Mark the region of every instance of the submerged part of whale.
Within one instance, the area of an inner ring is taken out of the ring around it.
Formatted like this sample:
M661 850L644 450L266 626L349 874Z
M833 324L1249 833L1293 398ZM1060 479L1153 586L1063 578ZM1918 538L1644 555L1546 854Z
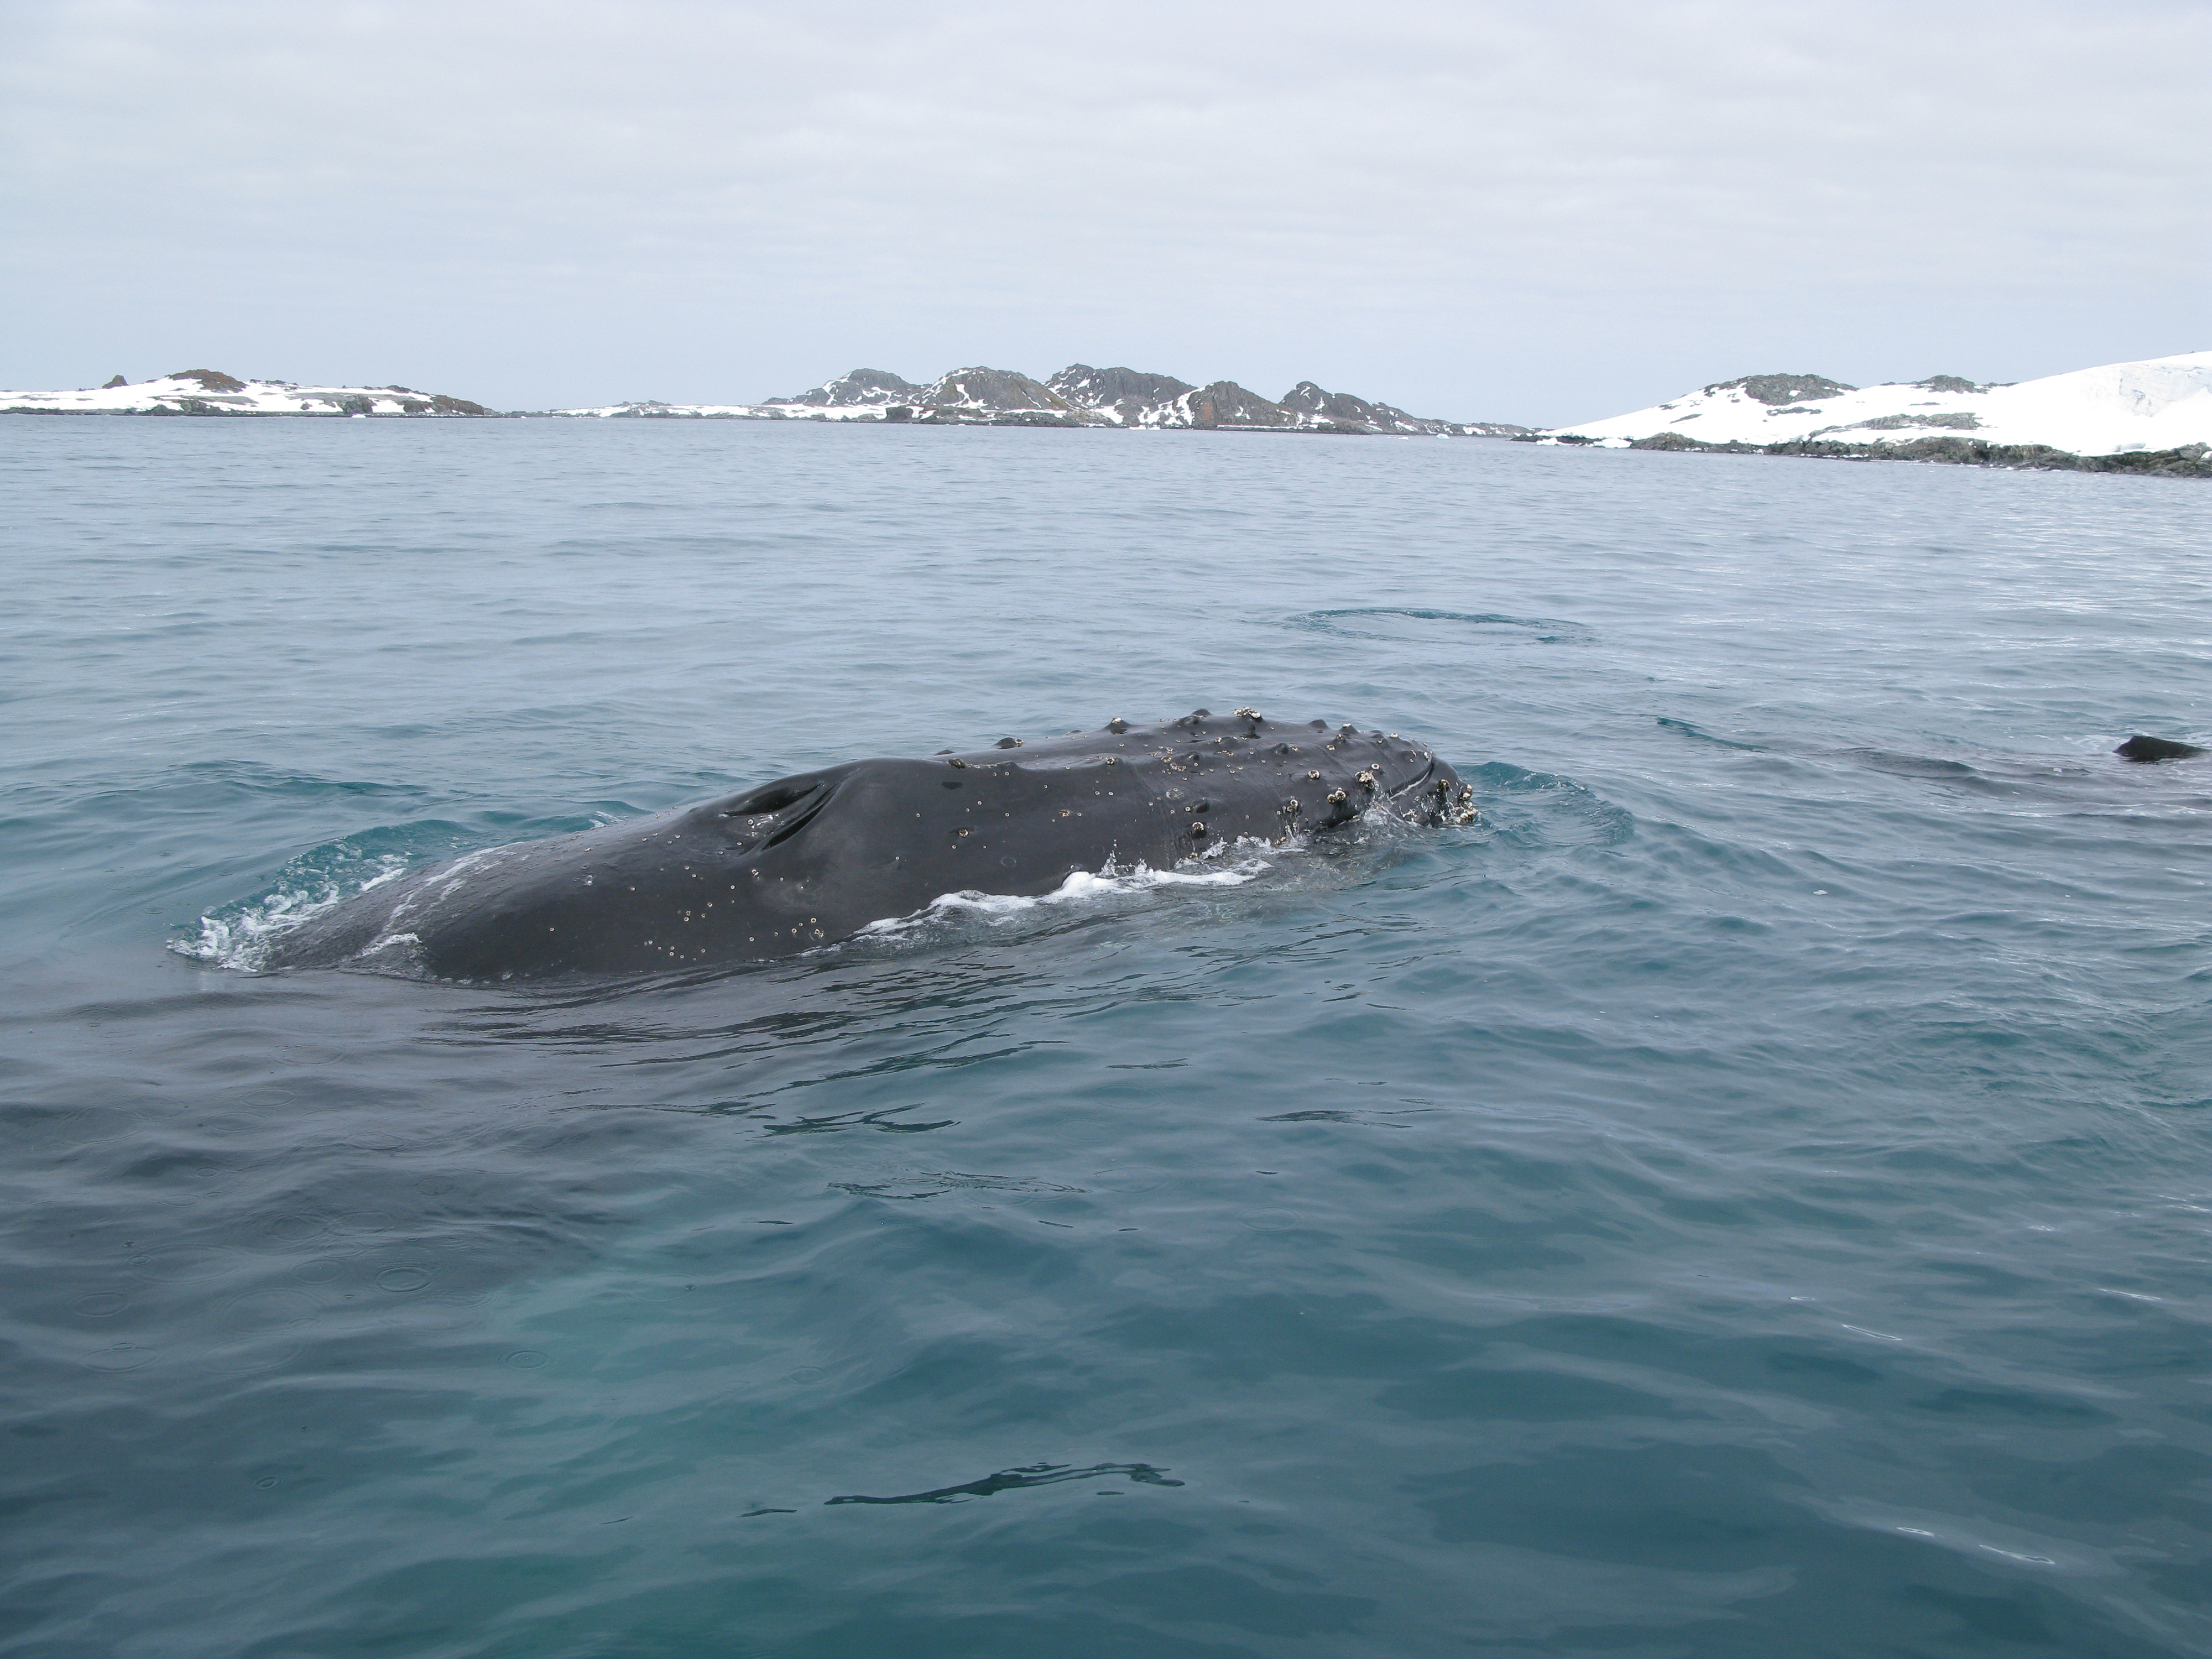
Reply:
M1044 895L1076 873L1142 863L1158 870L1246 837L1279 843L1297 833L1338 827L1375 806L1425 825L1473 821L1472 791L1425 747L1389 733L1271 721L1248 709L1224 718L1201 709L1182 720L1140 726L1118 719L1102 730L919 760L869 759L808 773L628 823L483 851L371 888L276 942L264 963L272 968L364 965L475 981L648 972L787 957L854 934L871 922L914 914L949 892Z
M2201 746L2137 733L2118 746L2114 752L2125 760L2140 763L2151 763L2200 757L2207 752Z

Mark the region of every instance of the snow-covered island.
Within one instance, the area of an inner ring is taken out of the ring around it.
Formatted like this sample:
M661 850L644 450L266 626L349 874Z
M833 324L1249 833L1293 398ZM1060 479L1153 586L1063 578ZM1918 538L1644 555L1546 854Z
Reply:
M1712 384L1664 404L1625 415L1534 434L1528 441L1625 447L1906 459L2212 477L2212 352L2200 352L2094 368L2019 383L1982 386L1954 375L1861 389L1813 374L1768 374Z
M1610 418L1539 431L1508 422L1435 420L1304 380L1274 400L1225 380L1200 386L1166 374L1074 363L1042 381L1012 370L969 367L921 385L880 370L858 369L811 390L755 404L674 404L648 400L543 411L532 417L775 421L1323 433L1510 439L1548 445L1917 461L2212 477L2212 350L2105 366L2018 383L1983 385L1954 375L1861 388L1811 374L1759 374L1712 384L1659 405ZM194 368L131 386L119 375L95 390L0 393L0 414L496 418L501 412L466 399L398 386L316 386Z
M550 417L791 420L982 425L1279 431L1447 437L1526 435L1531 428L1506 422L1433 420L1304 381L1274 401L1226 380L1200 386L1164 374L1073 364L1042 382L1015 371L981 368L957 370L924 386L882 371L859 369L805 392L754 404L675 404L647 400L539 412ZM244 415L410 416L492 416L499 412L467 400L401 387L334 387L241 379L216 370L195 368L131 386L118 375L100 388L54 392L0 392L0 413L217 416Z
M1462 422L1413 416L1399 409L1303 381L1273 401L1227 380L1201 386L1164 374L1075 364L1041 381L1018 372L981 367L955 370L925 386L880 370L860 368L806 392L757 404L675 404L647 401L554 411L574 417L637 418L800 419L945 424L1309 432L1446 437L1511 437L1528 434L1527 427L1497 422Z
M380 387L306 386L275 380L245 380L217 370L193 368L131 386L118 374L98 389L33 392L0 391L0 413L183 416L292 416L416 417L489 416L496 412L469 400L394 386Z

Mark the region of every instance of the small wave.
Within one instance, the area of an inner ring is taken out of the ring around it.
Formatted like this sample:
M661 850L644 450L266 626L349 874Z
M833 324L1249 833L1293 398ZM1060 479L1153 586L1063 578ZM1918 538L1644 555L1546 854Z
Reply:
M1471 769L1464 775L1474 787L1492 842L1532 851L1619 845L1635 836L1634 815L1571 779L1495 761Z
M1433 641L1442 633L1458 639L1556 645L1579 645L1592 642L1595 633L1586 625L1569 620L1524 617L1497 613L1468 613L1427 608L1395 607L1364 607L1323 610L1298 614L1285 619L1290 627L1346 637L1416 643Z
M1166 1468L1146 1463L1102 1463L1079 1467L1062 1464L1039 1463L999 1471L976 1480L922 1492L885 1496L853 1494L836 1496L824 1500L825 1505L857 1504L884 1505L920 1504L945 1504L992 1496L1000 1492L1029 1489L1070 1481L1124 1476L1132 1483L1164 1487L1181 1487L1185 1482L1170 1478Z
M1757 752L1764 750L1765 745L1718 736L1689 721L1674 717L1661 716L1655 722L1661 727L1700 741L1727 748Z

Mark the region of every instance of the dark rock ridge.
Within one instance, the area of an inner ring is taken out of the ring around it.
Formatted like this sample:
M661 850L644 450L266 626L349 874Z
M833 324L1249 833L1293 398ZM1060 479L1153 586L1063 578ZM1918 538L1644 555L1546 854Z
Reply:
M1851 460L1893 460L2023 469L2121 473L2158 477L2212 478L2212 445L2191 444L2168 450L2082 455L2042 445L2004 445L1973 439L1932 436L1899 443L1856 443L1812 438L1762 445L1736 441L1711 444L1669 431L1629 442L1628 449L1719 454L1753 454ZM1597 441L1565 434L1540 441L1564 446L1587 446Z
M1045 383L1073 406L1110 413L1118 425L1141 425L1144 411L1168 404L1196 387L1170 375L1137 372L1123 368L1100 369L1077 363L1058 372Z
M1278 401L1223 380L1201 386L1164 374L1078 363L1041 382L1018 372L978 366L957 370L924 387L880 370L858 369L815 389L763 405L764 411L797 414L808 410L879 408L885 420L943 424L1104 426L1173 429L1334 432L1412 436L1516 436L1530 429L1503 422L1459 422L1417 417L1398 409L1302 381Z
M1010 416L1030 424L1042 416L1053 424L1075 424L1076 407L1052 388L1018 372L974 366L949 373L921 393L915 403L919 418L957 421Z
M1779 406L1806 401L1819 401L1860 389L1814 374L1765 374L1709 385L1702 389L1707 393L1715 393L1732 388L1741 388L1748 398L1768 405Z
M1469 430L1468 424L1457 424L1417 417L1388 404L1373 404L1348 393L1328 393L1311 381L1302 381L1279 401L1285 409L1319 420L1331 421L1350 429L1401 435L1431 435L1440 431L1463 433ZM1519 428L1492 422L1470 424L1481 429L1481 435L1513 435Z
M858 368L838 379L787 399L778 401L824 407L883 406L892 403L911 403L924 390L895 374L869 368Z
M1949 428L1954 430L1972 430L1981 427L1980 418L1970 412L1959 411L1926 415L1899 414L1876 417L1826 429L1826 433L1838 434L1856 431L1922 429L1930 428Z

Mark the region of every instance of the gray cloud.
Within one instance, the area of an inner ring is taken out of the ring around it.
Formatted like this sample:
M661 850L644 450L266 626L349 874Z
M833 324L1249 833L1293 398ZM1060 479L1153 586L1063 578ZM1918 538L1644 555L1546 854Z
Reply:
M1753 368L1812 369L1857 381L1950 372L2002 380L2212 344L2202 283L2209 14L2196 4L1781 7L1767 3L97 3L0 10L8 145L0 289L12 319L0 380L23 387L207 365L249 374L404 381L520 407L635 396L750 400L866 363L919 378L973 362L1045 373L1073 359L1239 380L1272 395L1304 376L1435 415L1547 421L1595 417Z

